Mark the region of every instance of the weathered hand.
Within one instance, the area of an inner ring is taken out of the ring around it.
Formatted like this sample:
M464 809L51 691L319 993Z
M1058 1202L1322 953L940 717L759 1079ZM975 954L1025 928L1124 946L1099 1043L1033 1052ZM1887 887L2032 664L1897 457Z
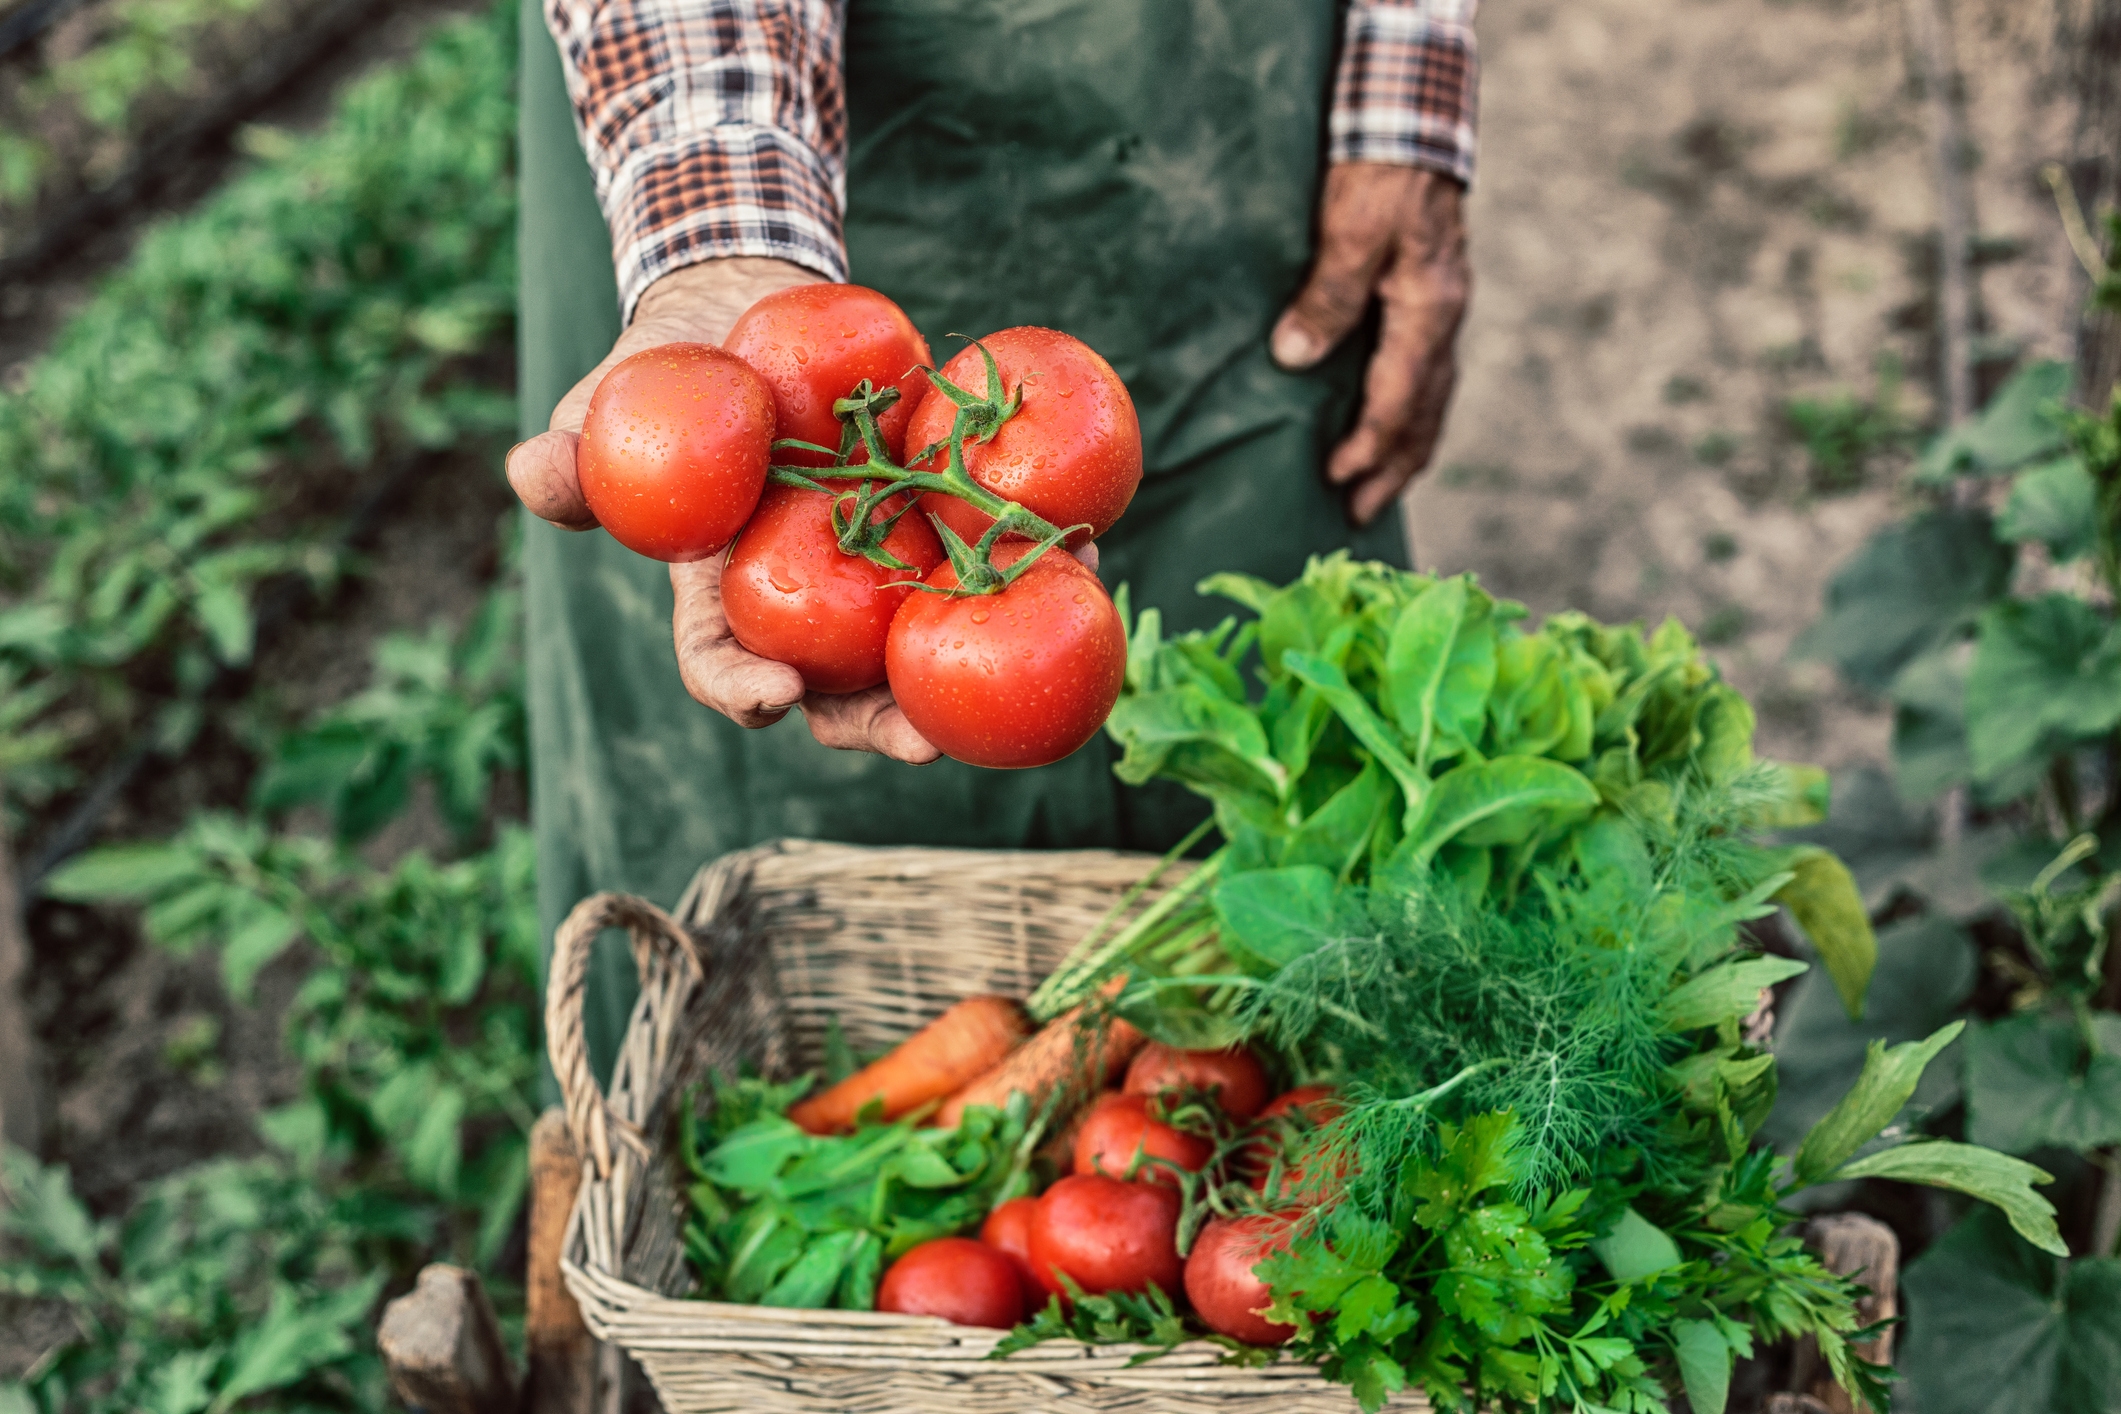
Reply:
M806 694L796 669L747 652L731 633L720 599L721 557L703 561L669 566L675 599L673 633L682 679L694 699L743 726L764 728L799 705L816 740L830 747L874 752L915 764L936 760L941 753L910 725L884 686L848 695ZM592 393L610 367L639 350L676 341L720 343L743 310L769 292L822 278L801 267L772 259L732 258L690 266L661 278L642 295L633 321L606 358L563 397L552 414L548 431L513 448L507 462L508 479L522 501L537 516L569 530L588 530L597 524L582 495L576 465L579 432Z
M1421 168L1371 163L1338 163L1328 169L1321 203L1318 258L1304 287L1276 324L1270 346L1276 362L1295 370L1316 364L1360 322L1374 296L1384 306L1380 341L1366 371L1362 411L1356 428L1334 450L1326 466L1329 481L1349 487L1349 514L1366 525L1395 500L1433 455L1456 376L1454 345L1471 287L1458 181Z

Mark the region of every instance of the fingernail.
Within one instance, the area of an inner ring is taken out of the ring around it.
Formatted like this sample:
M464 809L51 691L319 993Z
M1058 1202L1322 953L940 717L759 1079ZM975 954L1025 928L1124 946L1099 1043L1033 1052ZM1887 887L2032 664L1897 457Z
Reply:
M1275 361L1285 367L1294 368L1305 367L1316 361L1322 352L1315 337L1301 326L1292 322L1283 322L1273 333L1270 348Z

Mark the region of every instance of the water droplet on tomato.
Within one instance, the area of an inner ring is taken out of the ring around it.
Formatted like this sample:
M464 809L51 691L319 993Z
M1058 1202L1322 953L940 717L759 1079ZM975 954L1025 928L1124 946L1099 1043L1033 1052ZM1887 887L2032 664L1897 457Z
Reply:
M784 561L771 564L768 569L769 582L780 592L790 594L797 593L807 587L806 582L799 573Z
M1073 392L1073 388L1062 388L1055 390L1061 398L1066 398L1072 397Z
M982 624L988 621L989 613L985 608L973 610L969 616L971 621L976 624Z
M953 644L953 649L963 649L965 645L963 640L956 640Z
M794 357L798 364L807 365L809 358L809 351L805 348L798 347L794 352Z
M1087 597L1086 593L1078 593L1073 598L1073 602L1077 604L1083 604L1087 602Z

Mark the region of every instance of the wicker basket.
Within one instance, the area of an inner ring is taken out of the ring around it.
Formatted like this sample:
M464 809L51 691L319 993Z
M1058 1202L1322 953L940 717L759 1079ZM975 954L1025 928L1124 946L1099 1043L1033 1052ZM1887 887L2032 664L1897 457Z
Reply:
M999 1362L986 1359L1001 1333L885 1313L795 1310L682 1299L694 1283L681 1255L682 1179L670 1142L676 1104L705 1070L751 1062L772 1075L816 1065L827 1016L836 1016L853 1047L878 1050L911 1032L954 1000L982 992L1025 995L1153 860L1104 851L1019 853L835 846L788 841L727 856L702 869L671 916L638 899L606 894L583 901L558 931L548 992L548 1036L572 1131L587 1159L561 1268L592 1332L638 1359L670 1413L997 1414L1167 1410L1177 1414L1350 1414L1349 1394L1294 1361L1248 1370L1219 1363L1219 1348L1200 1341L1130 1369L1137 1347L1049 1342ZM606 1098L597 1091L583 1045L581 1005L591 946L606 927L628 927L643 985ZM1394 1409L1426 1409L1423 1400L1401 1395Z

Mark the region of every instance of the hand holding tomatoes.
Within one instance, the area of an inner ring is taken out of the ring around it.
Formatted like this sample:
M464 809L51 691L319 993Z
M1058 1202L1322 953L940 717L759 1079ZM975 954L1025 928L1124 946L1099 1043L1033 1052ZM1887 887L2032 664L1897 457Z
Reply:
M724 349L682 339L605 361L578 438L559 429L512 452L509 475L528 506L570 529L600 523L631 549L673 562L674 633L682 678L694 697L746 726L769 725L799 701L819 742L924 762L944 751L974 765L1017 769L1055 762L1084 744L1108 715L1124 676L1124 627L1094 572L1093 536L1119 517L1141 479L1140 433L1129 396L1110 366L1077 340L1051 330L1011 329L963 352L949 367L959 378L984 373L985 393L927 377L925 341L891 300L859 287L800 284L768 292L737 319ZM660 321L671 306L660 297L671 277L651 288L638 322ZM899 465L909 448L929 451L924 470ZM722 565L707 560L734 537L738 544ZM1078 559L1052 553L1065 538ZM773 491L761 496L769 456ZM934 518L939 540L914 515Z

